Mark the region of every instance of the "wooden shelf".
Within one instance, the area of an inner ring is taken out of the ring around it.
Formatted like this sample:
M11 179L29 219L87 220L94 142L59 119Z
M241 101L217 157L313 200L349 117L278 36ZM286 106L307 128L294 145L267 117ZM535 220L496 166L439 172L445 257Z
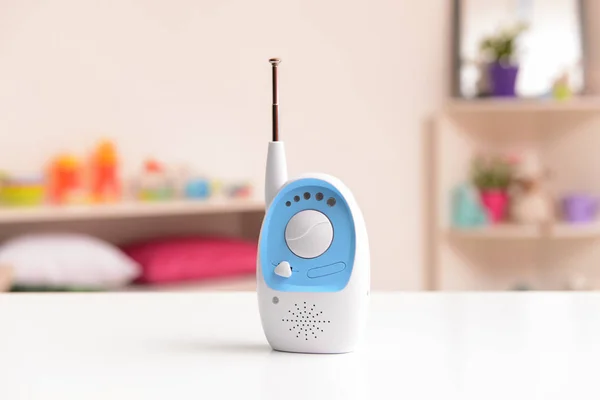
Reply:
M575 97L571 99L562 101L551 99L477 99L470 100L466 99L453 99L447 103L447 111L455 113L537 113L560 112L600 112L600 97L588 96L590 97Z
M186 215L197 215L227 213L256 212L264 211L265 207L264 202L252 199L214 199L205 201L199 200L195 201L187 200L156 202L125 202L113 204L95 205L45 206L35 207L11 208L0 208L0 224L34 222L63 221L122 218Z
M549 226L531 225L504 224L487 226L479 228L452 228L448 231L451 236L459 238L478 239L507 239L514 240L547 238L548 239L575 239L600 238L600 222L594 222L585 224L575 224L557 223Z

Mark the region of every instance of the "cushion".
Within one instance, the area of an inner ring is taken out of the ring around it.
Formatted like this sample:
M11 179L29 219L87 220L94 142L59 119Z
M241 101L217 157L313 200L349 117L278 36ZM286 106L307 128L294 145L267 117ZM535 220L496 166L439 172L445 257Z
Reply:
M13 281L15 285L26 287L30 286L41 287L72 287L96 289L108 289L125 285L137 277L140 272L139 266L114 246L99 239L90 236L77 234L37 234L17 237L6 242L0 247L0 265L7 265L11 267L14 274Z
M154 240L130 245L123 248L124 252L141 266L142 272L137 282L146 283L163 283L189 281L242 275L255 273L256 265L257 243L237 239L209 237L185 237L172 239Z

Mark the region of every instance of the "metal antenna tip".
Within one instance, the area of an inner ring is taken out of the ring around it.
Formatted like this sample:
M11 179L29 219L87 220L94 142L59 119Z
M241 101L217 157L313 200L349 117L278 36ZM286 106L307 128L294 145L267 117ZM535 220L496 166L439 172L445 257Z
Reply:
M269 61L273 66L277 66L281 61L281 59L279 58L273 58L269 59Z

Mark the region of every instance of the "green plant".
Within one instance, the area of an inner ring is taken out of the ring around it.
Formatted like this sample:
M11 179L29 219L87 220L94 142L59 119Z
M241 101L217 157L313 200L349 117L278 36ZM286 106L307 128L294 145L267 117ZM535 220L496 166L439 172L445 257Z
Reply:
M487 60L491 62L496 62L504 64L509 64L514 61L516 50L517 52L517 47L516 43L520 35L527 29L527 24L519 23L512 27L501 30L494 35L489 36L483 39L480 45L480 50Z
M475 186L481 191L498 190L505 191L511 183L513 175L513 165L511 161L503 157L498 156L492 157L483 157L479 156L474 159L472 167L472 180Z

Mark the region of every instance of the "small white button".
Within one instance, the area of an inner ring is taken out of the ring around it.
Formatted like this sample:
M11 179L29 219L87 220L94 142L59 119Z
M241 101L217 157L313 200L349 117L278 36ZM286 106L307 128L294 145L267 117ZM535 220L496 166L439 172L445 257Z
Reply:
M283 261L277 265L274 271L275 274L282 277L287 278L291 277L292 273L292 270L290 265L287 261Z
M299 212L292 217L286 226L285 235L286 242L290 250L296 255L302 258L316 258L325 252L331 244L333 239L333 228L331 223L327 216L320 212L315 210L305 210Z

